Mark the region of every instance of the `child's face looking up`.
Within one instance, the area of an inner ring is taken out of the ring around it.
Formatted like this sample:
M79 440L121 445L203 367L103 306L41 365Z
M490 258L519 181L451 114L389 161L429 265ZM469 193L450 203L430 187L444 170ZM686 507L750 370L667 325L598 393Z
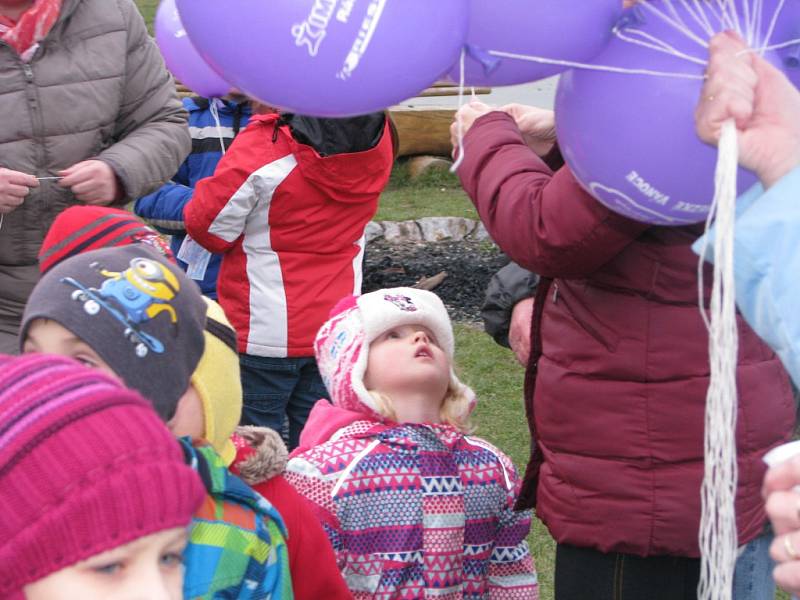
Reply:
M450 362L448 356L439 346L431 331L424 326L414 325L403 325L385 331L370 344L367 368L364 377L366 389L379 392L396 401L406 395L423 393L440 404L446 395L450 379Z
M56 572L25 587L24 592L27 600L126 600L178 600L182 599L183 575L182 555L187 541L187 530L183 528L174 528L146 536L98 555Z

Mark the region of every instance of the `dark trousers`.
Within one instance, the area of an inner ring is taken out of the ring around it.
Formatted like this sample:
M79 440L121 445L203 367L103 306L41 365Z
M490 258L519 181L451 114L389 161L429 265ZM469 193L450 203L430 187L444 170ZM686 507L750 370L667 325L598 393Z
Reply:
M664 556L642 558L634 555L614 553L605 554L591 549L559 544L556 551L555 600L696 600L700 574L700 559Z
M263 357L243 354L240 357L241 377L243 392L243 407L241 423L245 425L251 425L271 428L284 435L285 424L288 419L288 438L287 443L290 451L298 446L300 435L313 405L321 398L328 399L328 395L313 357L284 358Z

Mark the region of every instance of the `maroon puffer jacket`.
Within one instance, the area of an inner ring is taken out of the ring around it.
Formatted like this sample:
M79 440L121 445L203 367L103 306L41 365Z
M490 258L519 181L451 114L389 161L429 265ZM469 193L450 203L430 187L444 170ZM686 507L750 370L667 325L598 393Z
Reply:
M652 227L626 219L608 210L582 190L566 167L554 173L526 147L512 119L496 111L477 120L464 139L466 158L458 173L492 237L516 263L553 280L542 305L541 348L533 402L527 399L529 423L535 443L524 486L522 502L532 505L558 542L610 552L696 557L703 469L703 432L705 397L708 385L708 336L698 309L697 258L689 249L702 227ZM765 468L761 459L767 450L789 439L795 417L788 377L773 352L739 318L738 415L737 439L739 459L737 518L740 544L759 535L765 520L760 488Z

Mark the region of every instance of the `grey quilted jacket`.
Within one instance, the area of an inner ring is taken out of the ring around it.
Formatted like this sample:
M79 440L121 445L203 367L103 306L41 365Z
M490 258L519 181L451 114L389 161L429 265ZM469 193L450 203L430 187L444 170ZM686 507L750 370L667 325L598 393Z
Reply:
M29 63L23 63L11 48L0 42L0 166L41 177L54 175L60 170L82 160L97 158L111 165L123 185L127 201L151 192L172 176L190 150L190 140L184 112L158 50L132 0L63 0L60 17ZM52 181L42 181L40 187L32 190L21 207L5 216L0 233L0 351L12 349L16 326L29 293L38 278L37 254L44 236L57 214L76 201L70 192L60 188Z

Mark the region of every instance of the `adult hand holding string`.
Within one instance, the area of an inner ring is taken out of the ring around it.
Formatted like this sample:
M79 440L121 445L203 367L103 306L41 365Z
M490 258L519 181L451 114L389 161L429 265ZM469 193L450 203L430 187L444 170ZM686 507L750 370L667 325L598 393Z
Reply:
M538 107L512 103L497 109L506 113L512 117L520 130L527 145L540 157L546 156L552 149L556 142L555 116L554 111Z
M495 109L477 100L473 100L459 108L455 115L454 120L450 127L451 142L453 149L453 157L457 154L460 141L467 133L477 119Z
M749 49L739 36L731 32L724 32L711 39L707 77L695 115L697 131L702 140L712 144L718 143L723 122L734 118L739 134L739 163L755 172L767 189L800 163L800 94L784 74Z
M86 160L75 164L59 173L63 177L57 184L62 187L70 188L77 199L82 202L92 205L108 205L122 198L122 188L118 181L114 170L106 163L100 160Z
M32 187L38 187L39 183L34 176L14 170L4 168L0 168L0 214L7 214L13 211L23 203L25 198Z

